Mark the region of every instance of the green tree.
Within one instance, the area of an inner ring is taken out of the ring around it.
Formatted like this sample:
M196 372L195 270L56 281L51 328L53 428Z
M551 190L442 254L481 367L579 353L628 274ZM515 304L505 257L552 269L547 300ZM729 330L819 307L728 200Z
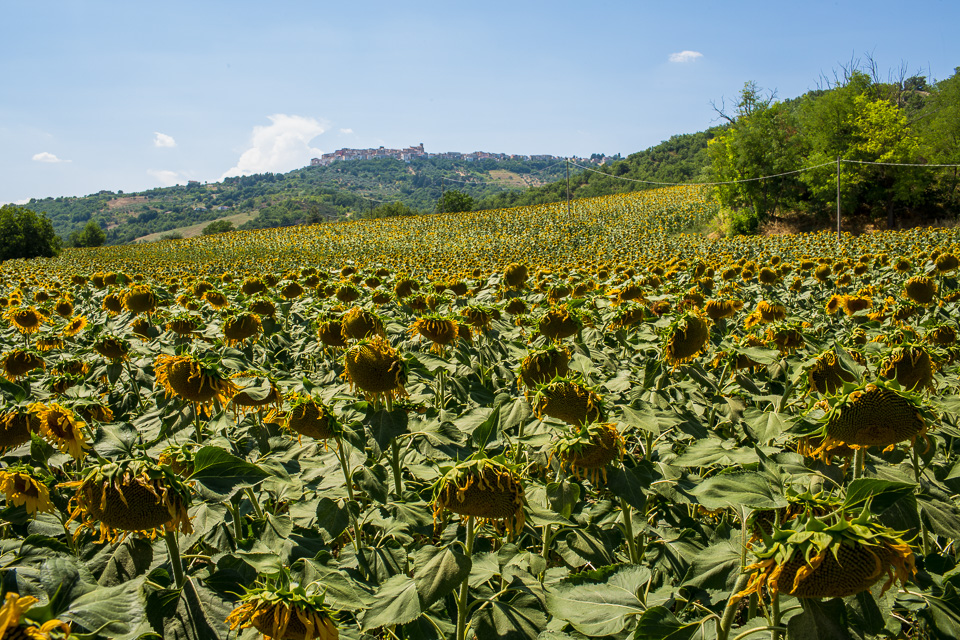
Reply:
M395 202L378 206L368 211L362 212L362 217L369 219L388 217L408 216L417 215L418 211L409 207L401 202Z
M232 221L220 219L210 223L210 224L203 228L202 233L204 235L210 235L234 231L234 226Z
M87 223L82 230L76 230L71 233L68 239L69 246L76 247L97 247L102 246L106 239L106 234L95 220L91 219Z
M27 208L4 204L0 209L0 261L18 258L51 257L58 255L62 248L62 242L55 232L52 224L45 214L39 214Z
M444 192L437 205L437 212L442 213L452 213L472 211L474 206L474 201L471 196L463 192L456 190L451 190Z
M757 179L799 169L801 148L800 139L796 136L797 126L795 115L784 104L774 102L772 95L763 96L755 83L749 82L742 89L735 116L725 116L730 122L729 127L708 143L713 181L728 183L716 186L715 192L721 204L735 211L738 232L755 232L759 224L780 208L786 200L796 201L802 189L794 176L765 179Z
M935 164L960 164L960 67L957 67L951 77L936 84L929 99L925 103L922 116L918 119L921 154L928 162ZM960 211L960 170L954 168L941 170L936 174L939 184L938 199L941 204L955 212Z

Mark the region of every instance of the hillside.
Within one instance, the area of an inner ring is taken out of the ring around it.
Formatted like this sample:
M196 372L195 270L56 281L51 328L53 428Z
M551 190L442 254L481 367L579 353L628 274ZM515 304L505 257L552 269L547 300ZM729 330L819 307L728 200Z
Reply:
M476 198L484 198L500 192L536 186L562 177L566 168L555 161L492 160L468 161L428 158L407 163L391 159L359 160L339 163L329 166L310 166L283 174L270 173L228 178L221 182L160 188L134 193L103 191L88 196L33 199L24 206L49 216L58 235L64 238L93 218L107 231L107 244L122 244L147 236L182 229L229 216L247 219L242 228L264 228L339 219L360 215L383 203L400 202L418 211L433 212L442 189L463 188Z

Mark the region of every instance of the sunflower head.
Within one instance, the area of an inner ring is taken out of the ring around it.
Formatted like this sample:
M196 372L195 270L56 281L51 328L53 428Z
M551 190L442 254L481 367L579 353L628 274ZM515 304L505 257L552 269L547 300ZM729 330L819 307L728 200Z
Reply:
M550 309L538 320L538 328L541 334L551 340L558 341L575 335L583 328L583 321L577 314L567 307L563 306L557 306Z
M606 465L615 460L622 459L624 451L624 440L614 424L610 423L594 423L587 425L582 425L579 429L560 438L553 447L551 455L556 455L559 459L562 467L571 471L578 477L584 475L597 485L601 475L606 479Z
M931 303L938 290L936 282L931 278L924 276L915 276L906 281L904 288L904 296L916 303L922 305L927 305Z
M5 408L0 414L0 450L15 447L30 441L32 433L38 433L40 429L40 415L26 406L20 405L13 405Z
M291 589L278 589L256 588L249 591L242 597L240 603L227 618L231 630L253 627L269 640L337 640L339 635L334 614L324 604L324 595L319 593L309 593L303 588L298 586Z
M38 601L36 597L28 596L22 597L14 592L8 592L0 611L0 638L7 640L49 640L53 638L70 637L71 631L70 625L57 619L49 620L40 625L30 620L29 611Z
M525 495L519 474L499 457L494 459L483 458L469 460L447 469L440 468L444 473L434 486L434 517L435 521L448 510L463 516L471 516L490 521L504 521L509 532L514 533L523 528Z
M359 306L355 306L344 313L341 319L343 338L346 339L359 340L375 336L385 336L384 323L378 315Z
M148 285L138 284L129 288L122 296L122 301L124 308L132 313L137 314L143 313L148 314L153 313L157 307L157 297L153 290Z
M499 318L500 314L498 310L492 308L479 305L470 305L461 309L460 314L473 328L483 331L488 330L492 320Z
M262 326L260 316L252 312L250 313L242 313L232 314L227 317L223 324L223 332L229 345L235 345L240 343L249 338L254 338L262 332Z
M116 362L126 361L129 357L130 343L121 337L111 334L103 334L94 342L93 347L96 352L102 356Z
M0 491L6 495L8 505L19 506L23 505L29 515L38 512L54 512L54 506L50 500L49 488L43 478L38 477L31 468L22 465L10 467L0 471Z
M913 390L933 389L933 380L935 367L930 354L926 348L919 344L912 343L895 348L891 354L881 363L878 373L880 377L888 380L895 379L903 389Z
M693 312L688 312L674 321L665 333L662 350L664 360L672 367L692 360L704 351L709 341L710 329L710 319Z
M407 380L407 365L397 352L384 337L376 335L372 339L361 341L346 351L344 358L345 370L344 374L352 389L358 390L369 400L385 400L392 401L395 397L407 395L404 386Z
M283 425L301 436L307 436L319 440L325 440L337 436L342 430L335 416L329 407L320 399L313 396L297 393L287 395L289 406L283 417Z
M521 361L518 373L518 380L525 386L528 391L533 390L539 385L545 384L557 377L565 377L569 369L570 351L566 348L551 345L544 349L529 352Z
M766 339L777 347L782 355L790 354L804 346L805 341L802 329L798 323L777 322L771 325L767 330L766 335Z
M188 312L183 312L171 318L166 324L166 329L180 336L189 336L199 329L200 325L200 321L198 317Z
M529 277L529 272L528 267L524 264L512 263L505 268L504 275L504 280L510 288L519 289L524 286Z
M841 443L852 446L871 446L890 447L906 440L913 440L925 434L927 427L919 401L910 394L898 390L892 385L877 382L862 384L848 392L827 399L829 410L822 419L823 426L820 433L823 438L820 448L812 454L817 455L826 451L834 444Z
M147 460L128 460L103 464L92 469L82 480L65 485L77 488L71 503L73 510L70 518L81 520L79 534L83 529L100 530L100 540L116 540L131 532L143 532L153 537L160 526L169 531L179 530L184 533L193 533L187 511L191 503L189 487L169 468Z
M13 326L18 331L22 334L30 334L39 330L44 320L43 315L34 307L15 307L11 308L6 312L5 317Z
M72 301L67 298L61 298L54 303L54 309L55 313L63 318L69 318L73 315L74 309Z
M263 281L256 277L251 276L245 279L240 288L245 295L250 296L265 292L267 288Z
M537 388L534 408L536 415L540 418L546 415L576 426L592 423L603 419L605 415L601 397L594 391L574 381L564 378L558 378L547 384L541 385Z
M226 308L230 305L230 300L225 294L220 291L215 289L212 289L205 292L202 297L211 307L218 310Z
M763 534L763 548L755 552L759 560L744 570L752 575L745 589L733 597L739 599L752 593L762 594L764 587L771 598L780 592L800 598L846 597L865 591L884 577L883 593L897 581L905 584L916 572L914 554L900 534L873 521L866 507L858 518L852 520L841 511L823 519L808 515L796 519L783 528L774 527L771 535Z
M616 330L625 329L640 324L650 316L649 310L643 305L632 303L628 303L616 309L614 318L610 324L610 328Z
M25 349L13 349L3 355L0 359L4 374L7 379L14 381L27 376L33 370L45 368L45 362L40 354L36 351Z
M157 383L164 388L167 396L175 396L202 406L217 402L224 404L236 393L237 387L215 367L190 355L174 355L161 354L154 360L154 370Z
M74 411L57 403L42 404L34 403L29 406L28 411L39 418L39 434L63 453L69 453L74 459L82 461L91 445L86 440L83 433L84 423Z
M107 311L111 315L116 315L124 311L122 295L117 293L111 292L106 295L103 300L102 305L103 310Z
M434 314L418 318L409 329L410 335L418 335L429 340L433 343L431 350L439 354L443 353L444 347L455 341L458 337L458 323L454 318Z
M817 357L813 364L807 368L807 378L810 391L817 393L831 395L841 391L844 383L853 383L856 378L854 374L842 367L834 351L826 351Z
M731 317L737 313L743 306L743 302L739 300L710 299L705 302L703 309L705 314L713 320L719 320L725 318Z

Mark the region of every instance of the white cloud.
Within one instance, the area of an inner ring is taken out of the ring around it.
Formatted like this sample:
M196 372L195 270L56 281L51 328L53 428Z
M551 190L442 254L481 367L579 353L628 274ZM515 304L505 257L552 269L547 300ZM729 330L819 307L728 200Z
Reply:
M68 160L63 160L59 158L54 154L47 152L41 152L32 156L32 160L35 161L45 163L56 163L71 162Z
M341 134L352 134L353 132L352 128L342 128L339 130Z
M325 125L312 118L293 115L275 114L268 117L272 124L268 126L255 126L252 134L251 147L242 153L236 165L223 174L222 178L239 175L249 175L267 172L283 172L308 165L311 157L319 156L323 151L309 146L310 141L326 131Z
M695 51L685 50L680 52L669 54L668 60L673 63L685 63L692 62L699 58L703 57L702 53Z
M161 185L166 187L173 186L179 183L185 183L187 180L181 176L178 172L170 170L159 170L152 169L147 170L147 174L157 180Z
M171 148L176 146L176 142L173 137L163 133L159 132L155 132L154 146L162 148Z

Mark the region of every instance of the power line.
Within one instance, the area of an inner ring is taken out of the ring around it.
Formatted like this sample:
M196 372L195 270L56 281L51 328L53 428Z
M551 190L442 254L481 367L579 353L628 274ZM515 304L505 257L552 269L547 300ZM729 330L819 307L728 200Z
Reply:
M830 165L836 165L835 161L827 162L809 167L777 174L753 178L716 182L686 183L650 181L628 178L589 168L575 163L571 161L573 165L588 171L620 180L638 183L663 186L709 186L731 184L758 181L800 173Z
M854 160L840 159L840 162L848 163L889 166L898 166L924 168L956 168L960 167L960 164L937 164L915 163L904 163L878 162Z

